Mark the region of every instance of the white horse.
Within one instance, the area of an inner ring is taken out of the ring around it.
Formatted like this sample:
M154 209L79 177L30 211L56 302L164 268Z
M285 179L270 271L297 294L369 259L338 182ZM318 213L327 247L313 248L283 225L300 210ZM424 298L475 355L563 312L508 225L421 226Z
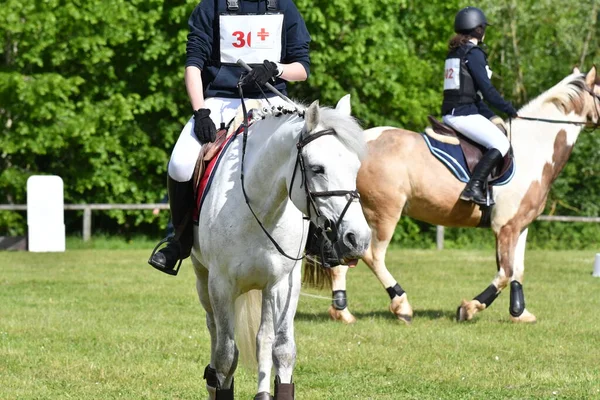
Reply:
M515 176L505 185L494 188L495 205L490 216L490 224L496 238L497 272L487 289L471 300L463 300L457 311L458 321L472 320L476 313L485 310L506 287L510 287L510 320L519 323L536 322L536 316L526 309L523 289L525 249L528 227L543 211L552 184L564 167L584 126L599 127L600 109L600 79L594 66L586 75L576 69L560 82L519 110L519 118L511 122L511 135L516 165ZM390 310L402 321L411 323L413 312L407 294L385 266L385 256L399 218L402 214L436 225L468 227L478 226L482 219L482 210L473 204L458 200L464 184L454 177L443 164L436 160L419 134L402 129L383 127L366 130L368 154L363 161L357 179L362 206L373 235L371 245L362 258L377 277L390 296ZM351 323L356 320L347 307L345 290L347 266L340 266L331 270L333 301L329 311L333 319Z
M363 215L356 190L356 178L365 149L363 131L351 116L349 96L344 96L334 109L320 108L317 101L306 109L297 104L295 109L263 110L260 118L249 127L246 147L242 135L238 136L227 149L215 174L212 187L205 198L195 234L192 260L197 278L197 289L211 337L211 358L204 375L210 399L233 399L234 374L238 360L238 350L234 336L237 297L254 289L262 291L262 310L246 301L245 312L260 315L260 325L257 337L238 341L240 348L247 343L255 344L258 361L258 387L255 399L270 399L270 377L273 366L276 374L274 391L276 399L294 399L292 376L296 355L293 323L301 286L301 260L308 229L306 215L314 223L331 233L335 232L340 257L352 258L364 253L370 241L370 230Z

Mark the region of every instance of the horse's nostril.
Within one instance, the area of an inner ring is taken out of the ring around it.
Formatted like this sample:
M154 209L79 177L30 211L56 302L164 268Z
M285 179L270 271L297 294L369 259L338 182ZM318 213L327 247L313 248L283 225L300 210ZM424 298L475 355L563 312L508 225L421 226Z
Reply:
M356 248L357 246L356 236L352 233L351 232L346 234L346 240L349 245L353 248Z

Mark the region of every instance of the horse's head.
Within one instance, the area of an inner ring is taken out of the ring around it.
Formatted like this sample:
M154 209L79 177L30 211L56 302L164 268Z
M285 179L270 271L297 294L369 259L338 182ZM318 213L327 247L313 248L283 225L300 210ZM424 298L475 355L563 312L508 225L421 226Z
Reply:
M350 114L350 100L348 94L340 100L335 109L320 108L317 100L305 110L305 124L298 142L298 158L291 180L288 184L290 188L290 197L294 204L319 227L333 244L339 258L356 258L364 253L370 241L370 230L364 217L356 189L356 179L362 157L366 150L365 142L360 127Z
M585 78L586 90L585 101L586 105L585 110L586 120L595 127L598 127L600 116L600 77L597 73L597 71L595 64L586 75Z
M567 115L572 112L583 117L590 127L598 127L600 116L600 77L597 73L597 69L594 65L587 74L583 74L577 67L573 68L572 74L566 77L562 82L557 85L559 90L553 92L547 100L552 102Z

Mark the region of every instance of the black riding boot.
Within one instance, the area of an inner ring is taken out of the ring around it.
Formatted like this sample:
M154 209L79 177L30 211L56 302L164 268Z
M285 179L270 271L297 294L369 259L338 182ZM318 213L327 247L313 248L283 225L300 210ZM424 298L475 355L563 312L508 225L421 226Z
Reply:
M460 200L470 201L479 205L487 205L487 198L484 189L487 179L493 169L503 158L502 154L496 148L490 148L484 155L475 167L470 180L463 191L460 196ZM490 206L493 202L490 198Z
M168 189L172 223L173 223L175 231L175 235L169 239L166 247L152 254L148 262L152 266L157 269L170 275L175 275L179 272L175 267L178 261L186 258L190 255L193 239L193 225L191 222L192 212L194 205L193 187L191 181L183 182L176 181L168 176Z

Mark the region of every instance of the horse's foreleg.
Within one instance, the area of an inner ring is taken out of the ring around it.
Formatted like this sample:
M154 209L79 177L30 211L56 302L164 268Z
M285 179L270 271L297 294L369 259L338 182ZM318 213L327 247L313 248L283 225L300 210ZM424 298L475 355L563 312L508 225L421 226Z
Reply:
M273 307L273 319L275 336L274 339L272 356L276 374L275 381L275 400L292 400L294 397L294 384L292 380L293 371L296 359L296 346L294 336L294 329L293 322L297 307L300 291L301 282L300 271L300 263L292 271L287 279L283 279L274 286L268 294Z
M216 327L212 307L211 308L208 286L208 270L195 259L193 255L191 256L197 278L196 283L196 287L200 302L206 313L206 324L209 331L211 344L211 353L210 364L205 367L204 378L206 381L206 388L209 394L209 399L214 400L216 397L216 390L218 383L214 366L216 343Z
M524 270L524 260L527 232L527 228L522 231L508 225L501 228L496 238L497 254L497 265L498 271L490 286L472 300L470 301L463 300L457 311L457 320L462 321L471 320L477 312L482 311L490 306L502 291L510 282L511 288L511 303L510 307L511 315L511 319L515 322L535 322L535 317L526 310L524 306L524 298L522 288L522 282Z
M525 308L525 302L522 285L524 277L524 262L526 242L528 230L526 227L519 235L514 252L512 267L512 275L510 279L510 303L509 310L512 322L518 322L535 323L537 318ZM502 260L499 260L499 264L501 264Z
M330 306L328 311L330 316L333 320L340 321L347 324L351 324L357 321L348 308L346 290L346 277L349 267L345 265L340 265L331 269L332 287L332 303Z
M273 321L273 305L267 289L263 290L262 303L261 321L257 336L256 343L258 366L258 383L257 394L254 400L263 399L270 399L270 385L271 371L273 364L272 358L274 337L275 335Z
M237 367L238 357L238 350L235 344L234 335L235 313L235 300L233 288L224 280L210 279L209 289L211 304L214 315L214 321L216 329L216 341L214 349L212 352L211 365L214 365L214 370L204 373L210 378L216 379L216 400L221 398L226 399L233 398L234 388L234 381L233 376Z
M385 226L377 225L372 227L372 236L371 245L363 257L363 260L373 272L386 290L390 298L391 302L389 308L392 313L401 321L407 324L412 323L413 311L406 293L394 278L386 267L385 260L386 252L392 237L395 226L399 218L393 224L390 220Z

